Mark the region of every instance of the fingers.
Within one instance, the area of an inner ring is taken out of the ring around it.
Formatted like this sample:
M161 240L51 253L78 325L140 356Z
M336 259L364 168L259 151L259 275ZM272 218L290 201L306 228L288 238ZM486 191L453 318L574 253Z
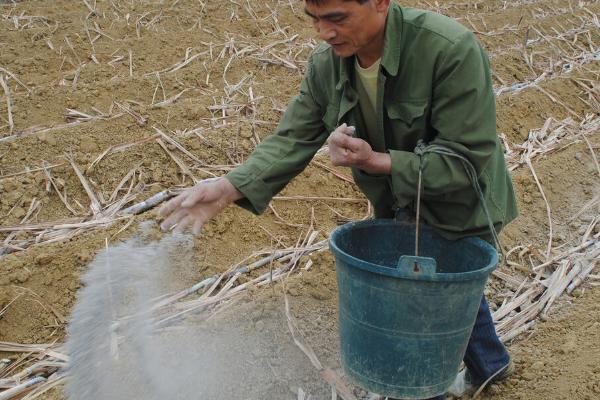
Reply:
M343 124L336 128L333 133L337 132L349 136L353 136L356 130L354 126L347 126L346 122L345 124L344 122Z
M340 131L344 134L351 137L353 136L356 130L354 126L349 126Z
M193 187L186 190L179 195L162 205L159 210L159 215L163 217L168 216L179 208L188 208L193 206L197 203L206 200L207 194L205 185L197 185ZM208 187L209 190L213 188ZM214 195L211 197L215 197Z
M201 216L190 213L190 210L183 208L169 216L161 225L161 230L166 231L173 229L173 233L180 234L184 232L187 227L191 225L193 234L197 236L200 234L203 225L206 221Z
M164 204L159 210L159 215L166 218L161 224L161 229L166 231L174 228L174 233L182 233L188 226L192 225L192 229L195 235L200 233L203 224L219 212L223 207L227 205L225 192L220 182L222 183L221 178L216 178L203 181L193 187L188 189L178 196Z
M192 232L195 236L197 236L201 233L203 225L203 221L202 221L198 219L198 220L195 221L193 225Z
M331 163L335 166L360 167L370 156L372 149L366 141L349 135L349 133L353 131L353 127L344 127L342 124L336 131L332 132L328 139L328 143L330 152L330 157Z
M331 161L334 166L345 166L348 162L349 152L347 148L347 141L349 137L338 130L335 130L329 137L327 142L329 146L330 152L330 157Z
M205 199L205 193L202 187L195 187L191 189L190 188L190 193L184 201L182 201L181 206L184 207L191 207L200 202L204 201Z
M343 134L339 132L333 132L330 136L328 140L328 144L332 147L332 145L341 149L356 153L364 150L364 146L365 142L363 139L353 137L345 133Z
M160 216L164 217L169 215L178 208L181 207L182 202L186 199L189 193L185 190L184 192L162 205L158 211Z
M173 226L177 224L188 214L188 210L186 209L180 209L171 213L161 224L161 229L164 231L170 230Z
M348 139L346 143L346 148L350 151L354 153L357 153L363 149L363 142L365 142L361 139L353 138L348 138Z
M352 150L351 143L354 140L360 140L351 137L346 134L339 132L333 132L330 136L328 141L330 146L338 147L342 149Z
M173 230L173 233L178 234L179 234L183 233L186 227L196 219L193 216L188 214L184 217L178 222Z

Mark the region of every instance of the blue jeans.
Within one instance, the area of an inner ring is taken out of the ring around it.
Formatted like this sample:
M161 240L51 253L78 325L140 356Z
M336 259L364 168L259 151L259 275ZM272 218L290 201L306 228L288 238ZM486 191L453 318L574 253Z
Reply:
M497 335L488 304L483 295L476 319L467 347L463 360L469 372L473 384L479 385L486 381L489 377L508 364L510 358L506 349L499 339ZM445 400L446 396L440 395L428 400Z
M474 326L469 340L464 358L464 362L469 371L471 382L476 385L481 384L498 371L509 363L510 358L506 349L498 337L495 328L487 301L483 295Z

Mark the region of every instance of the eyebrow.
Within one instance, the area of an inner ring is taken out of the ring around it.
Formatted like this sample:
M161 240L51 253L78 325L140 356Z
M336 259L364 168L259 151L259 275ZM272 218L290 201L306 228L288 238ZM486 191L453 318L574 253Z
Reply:
M304 12L310 17L316 19L325 19L329 20L344 17L345 17L349 14L340 11L336 12L332 12L324 14L320 16L317 16L308 11L305 7Z

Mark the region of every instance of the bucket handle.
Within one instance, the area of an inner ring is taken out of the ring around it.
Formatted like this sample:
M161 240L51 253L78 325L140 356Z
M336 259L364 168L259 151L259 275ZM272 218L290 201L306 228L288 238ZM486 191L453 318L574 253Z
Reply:
M482 189L479 184L476 171L472 163L463 155L445 146L434 144L425 144L421 138L415 147L414 152L420 158L419 163L416 212L416 226L415 255L418 256L419 252L419 232L420 212L422 184L423 157L425 153L436 153L442 155L458 158L462 165L470 181L472 186L478 197L488 221L488 226L495 245L502 255L502 259L505 259L505 255L492 219L486 204Z
M429 257L424 257L403 255L398 259L397 269L403 271L401 272L406 273L413 277L432 277L436 275L436 270L437 264L434 259Z

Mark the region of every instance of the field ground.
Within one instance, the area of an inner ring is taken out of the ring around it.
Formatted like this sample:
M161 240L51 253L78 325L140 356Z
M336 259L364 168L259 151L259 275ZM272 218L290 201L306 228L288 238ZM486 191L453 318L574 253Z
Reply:
M296 93L309 53L317 42L300 1L116 0L109 1L33 0L0 3L0 285L0 356L12 362L0 365L0 382L6 388L18 385L13 378L38 357L62 365L61 343L87 265L107 244L124 241L135 233L140 222L157 218L153 209L132 217L119 212L164 190L183 188L200 179L222 175L245 159L257 143L272 132L288 100ZM495 272L486 289L501 337L508 342L517 366L516 374L506 382L484 391L483 399L600 399L600 311L599 271L592 269L600 256L600 167L597 160L600 143L600 1L538 0L406 1L401 4L438 11L455 19L476 32L490 56L497 97L498 125L518 196L520 215L500 236L509 261ZM326 153L318 156L275 200L263 216L255 216L232 206L207 226L202 237L196 240L189 273L174 278L182 288L264 254L322 241L338 223L367 217L370 209L344 169L331 169ZM325 365L336 359L336 284L332 256L322 252L303 257L285 283L298 325ZM38 398L63 399L60 369L46 385L38 385L31 396L57 384ZM53 354L43 346L19 348L15 344L52 344ZM238 281L243 283L265 272L264 267ZM265 300L282 304L282 298L265 296ZM57 368L43 367L46 376ZM270 263L274 267L285 267L286 263ZM23 382L34 376L23 373Z

